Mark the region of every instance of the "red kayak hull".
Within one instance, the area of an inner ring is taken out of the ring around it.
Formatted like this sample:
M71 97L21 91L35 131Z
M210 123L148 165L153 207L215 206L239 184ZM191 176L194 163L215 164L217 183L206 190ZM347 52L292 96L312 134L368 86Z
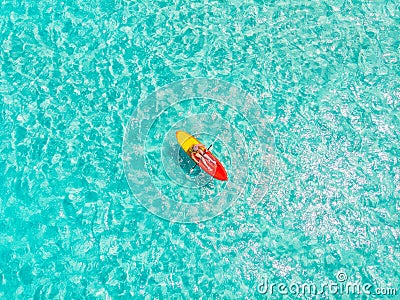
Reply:
M223 181L226 181L228 178L227 173L220 161L211 153L208 150L208 155L211 156L216 163L215 168L211 168L213 169L211 170L201 162L198 163L199 167L208 174L216 179Z

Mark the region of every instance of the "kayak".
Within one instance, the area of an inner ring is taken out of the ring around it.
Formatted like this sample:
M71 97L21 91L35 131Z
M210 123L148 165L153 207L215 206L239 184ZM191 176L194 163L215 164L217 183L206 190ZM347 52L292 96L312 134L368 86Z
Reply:
M178 142L181 147L185 152L201 169L214 178L225 182L228 178L227 173L220 161L209 151L204 147L203 150L206 154L203 156L207 156L208 161L202 160L197 161L191 156L193 146L202 144L199 141L191 135L183 131L176 131L176 137Z

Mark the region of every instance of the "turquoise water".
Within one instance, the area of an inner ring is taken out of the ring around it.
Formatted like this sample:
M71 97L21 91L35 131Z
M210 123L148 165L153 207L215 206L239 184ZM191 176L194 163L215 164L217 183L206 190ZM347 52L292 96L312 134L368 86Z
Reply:
M115 299L119 298L172 299L251 299L280 298L278 291L263 293L265 277L273 284L316 284L347 282L370 283L374 288L396 288L399 296L400 124L400 5L393 1L210 1L204 3L109 1L5 1L0 2L0 94L1 98L0 165L0 299ZM200 127L196 131L206 144L214 142L214 135L205 126L210 110L216 121L211 123L218 132L214 150L225 164L233 181L222 184L211 180L199 171L191 175L172 140L175 126L191 126L190 119L184 119L182 113L194 113ZM182 103L151 101L153 93L183 79L204 78L228 83L249 94L259 108L247 98L230 104L228 97L219 105L220 88L213 97L185 98ZM205 214L205 221L182 223L169 213L159 216L168 205L156 212L152 209L162 204L145 201L174 197L180 193L187 195L188 199L170 199L191 204L223 200L215 216ZM139 147L138 165L132 161L135 156L123 146L138 140L126 139L133 124L150 130L143 141L148 150ZM154 184L154 189L136 196L147 188L139 181L144 178ZM168 103L166 116L153 116L164 103ZM233 151L227 143L232 139L240 145ZM342 298L333 292L319 298ZM287 298L300 298L299 293L291 293ZM137 177L129 176L137 166ZM147 173L140 173L141 161Z

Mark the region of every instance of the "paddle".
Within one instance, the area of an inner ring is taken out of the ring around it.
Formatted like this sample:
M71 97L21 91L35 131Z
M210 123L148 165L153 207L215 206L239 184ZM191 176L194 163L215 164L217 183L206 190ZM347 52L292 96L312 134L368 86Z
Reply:
M189 173L192 173L194 169L198 166L197 162L190 170ZM206 149L209 150L212 148L212 144Z

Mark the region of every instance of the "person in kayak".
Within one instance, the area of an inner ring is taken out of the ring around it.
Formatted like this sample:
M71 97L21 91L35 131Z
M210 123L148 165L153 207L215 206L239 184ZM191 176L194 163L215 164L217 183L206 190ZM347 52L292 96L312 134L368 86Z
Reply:
M213 171L215 168L216 162L209 154L207 150L204 145L200 144L197 144L192 147L191 156L194 161L198 164L201 162L204 166L206 166L209 171Z

